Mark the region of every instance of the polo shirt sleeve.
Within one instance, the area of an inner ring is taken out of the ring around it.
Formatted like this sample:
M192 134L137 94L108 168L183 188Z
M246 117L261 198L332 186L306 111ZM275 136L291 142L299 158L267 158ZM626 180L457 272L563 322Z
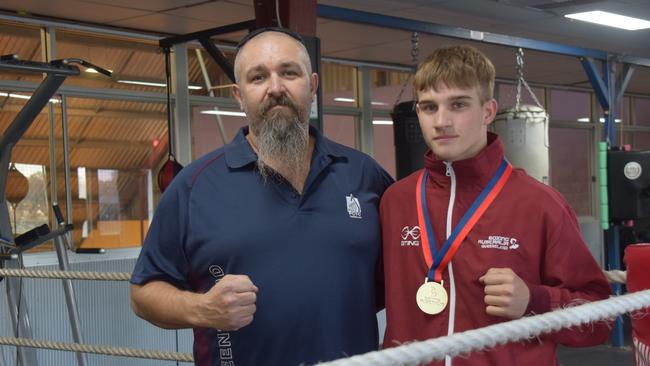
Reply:
M189 289L187 276L189 265L185 254L184 245L187 236L188 220L188 206L190 189L183 179L187 172L182 172L174 180L162 196L153 218L140 254L135 266L130 282L141 285L153 280L161 280L169 283L180 289Z

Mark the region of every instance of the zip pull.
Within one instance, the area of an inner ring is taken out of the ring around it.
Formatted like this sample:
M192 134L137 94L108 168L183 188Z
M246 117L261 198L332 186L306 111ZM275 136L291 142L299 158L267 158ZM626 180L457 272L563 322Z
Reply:
M445 162L443 162L446 166L446 171L445 175L449 177L451 176L452 172L452 166L451 168L452 162L443 161Z

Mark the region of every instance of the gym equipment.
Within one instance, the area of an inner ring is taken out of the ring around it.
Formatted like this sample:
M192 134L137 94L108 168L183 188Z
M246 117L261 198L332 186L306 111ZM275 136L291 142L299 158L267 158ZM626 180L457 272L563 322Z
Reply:
M166 106L167 112L168 134L168 159L162 166L157 177L158 185L161 192L164 192L171 183L175 176L183 169L182 164L178 163L173 153L174 149L173 126L172 119L173 117L171 101L171 77L170 54L170 48L164 48L165 56L166 84L166 92L167 102Z
M27 195L29 191L29 183L27 178L18 170L13 162L12 162L8 172L7 179L8 186L11 187L11 191L6 193L5 197L12 207L14 227L14 233L16 233L16 210L18 205Z
M400 91L395 102L391 115L393 122L394 143L396 162L396 179L404 178L413 172L422 168L424 155L428 149L423 137L416 112L416 101L405 101L400 103L401 97L413 75L409 74ZM419 33L413 32L411 39L411 49L412 63L416 69L418 63L419 47Z
M502 109L498 112L491 128L499 135L505 147L505 155L513 166L525 169L527 174L546 184L550 183L549 170L549 139L548 135L549 121L548 115L523 77L523 50L519 48L516 55L516 67L518 76L516 102L514 107ZM521 88L523 84L537 105L521 105Z
M401 179L422 168L423 166L424 155L428 149L423 137L415 109L415 101L407 101L395 105L391 114L393 122L394 140L396 163L396 179Z
M13 148L31 125L36 117L68 76L80 74L79 68L70 64L78 64L93 69L107 76L112 75L109 71L80 59L72 58L43 62L19 60L16 55L2 55L0 59L0 70L8 70L43 73L47 75L0 138L0 238L2 238L0 248L0 268L7 267L20 268L24 267L22 253L50 240L54 240L61 269L69 266L63 239L73 226L64 223L57 206L55 210L60 227L52 231L46 223L14 238L6 198L8 177L10 173L9 165ZM23 299L22 281L12 278L6 284L8 305L13 327L17 336L32 338L32 334L28 311ZM82 342L79 324L79 319L73 289L69 281L63 281L74 342ZM35 351L30 348L18 347L17 359L22 366L38 366ZM77 352L78 365L82 366L86 364L85 355Z
M601 177L601 181L605 180L608 186L609 219L613 221L620 221L646 218L650 217L650 151L630 151L610 150L607 154L607 176Z

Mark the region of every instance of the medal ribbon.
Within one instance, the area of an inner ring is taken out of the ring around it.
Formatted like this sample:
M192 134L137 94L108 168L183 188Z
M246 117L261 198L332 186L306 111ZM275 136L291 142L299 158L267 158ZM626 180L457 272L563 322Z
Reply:
M462 242L500 192L512 172L512 165L504 159L495 174L461 219L438 252L435 246L435 236L433 232L427 207L425 188L428 174L425 168L421 173L416 188L416 198L418 221L421 230L422 248L425 261L430 269L427 276L430 281L440 282L442 278L442 273Z

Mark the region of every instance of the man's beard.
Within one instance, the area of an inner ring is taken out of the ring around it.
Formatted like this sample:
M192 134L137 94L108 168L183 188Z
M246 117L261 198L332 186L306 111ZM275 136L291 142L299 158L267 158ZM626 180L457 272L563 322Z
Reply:
M269 98L261 105L257 114L251 120L251 130L256 137L258 159L257 164L260 173L265 180L270 176L279 173L286 178L292 178L298 176L304 168L305 159L309 140L308 123L305 113L284 94L278 98ZM276 105L288 107L271 110ZM275 169L271 168L267 162L272 162Z

